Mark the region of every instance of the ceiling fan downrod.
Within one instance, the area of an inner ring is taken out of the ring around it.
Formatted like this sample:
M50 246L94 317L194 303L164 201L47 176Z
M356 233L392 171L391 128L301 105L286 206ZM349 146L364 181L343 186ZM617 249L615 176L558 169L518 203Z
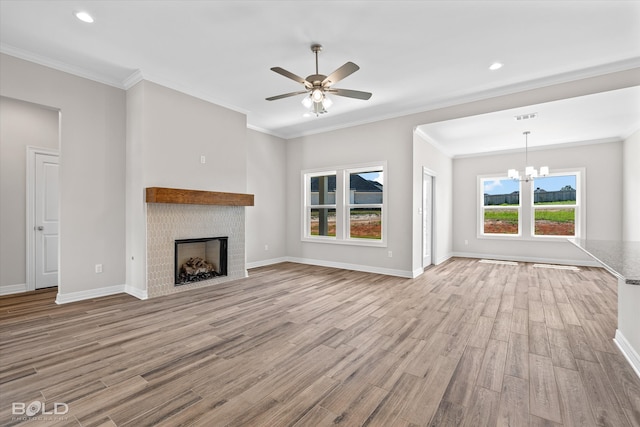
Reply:
M322 51L323 47L322 45L318 44L313 44L311 47L312 52L316 53L315 54L316 75L320 74L319 73L318 60L318 52Z

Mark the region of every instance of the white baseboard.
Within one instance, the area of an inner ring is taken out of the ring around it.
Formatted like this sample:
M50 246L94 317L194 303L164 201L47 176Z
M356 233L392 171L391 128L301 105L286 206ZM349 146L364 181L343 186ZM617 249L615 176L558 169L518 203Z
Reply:
M416 278L425 271L421 268L416 269L413 271L408 271L392 269L379 268L375 267L329 261L323 261L319 260L293 257L280 257L271 259L247 263L247 268L249 269L272 265L284 262L291 262L312 265L322 266L359 271L395 276L409 278ZM449 254L439 258L435 265L440 264L450 259L453 255Z
M131 295L141 300L145 300L148 299L148 293L146 289L143 290L132 286L130 285L125 285L124 290L127 294Z
M285 257L278 257L280 258L275 258L271 259L252 262L248 262L246 265L246 268L249 269L272 265L288 261L289 260Z
M62 304L79 301L100 297L112 295L125 292L125 285L116 285L114 286L106 287L77 292L73 292L65 294L58 292L56 300L56 304Z
M449 254L436 259L432 266L436 266L441 264L453 257L451 256L453 255ZM414 269L412 278L416 278L422 274L424 273L426 267L422 268L418 268Z
M450 259L454 256L452 253L449 253L444 256L440 257L436 260L435 265L439 265L449 260Z
M362 265L321 260L292 257L286 257L285 261L303 264L335 268L349 270L380 274L408 278L414 278L414 272L410 270L401 270L384 268Z
M631 345L618 328L615 335L614 341L624 356L630 364L638 377L640 378L640 356L637 352Z
M459 252L455 252L451 255L455 257L469 258L490 259L510 261L533 263L539 263L554 264L593 267L601 267L603 266L595 261L587 260L559 259L553 258L530 257L522 256L518 256L499 254L477 253Z
M27 288L26 284L15 284L13 285L6 285L0 286L0 295L7 295L11 294L27 292Z

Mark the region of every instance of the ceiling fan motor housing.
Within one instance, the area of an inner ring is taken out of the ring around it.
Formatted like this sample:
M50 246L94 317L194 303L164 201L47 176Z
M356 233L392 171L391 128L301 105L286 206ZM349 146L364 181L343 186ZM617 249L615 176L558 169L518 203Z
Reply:
M322 82L327 76L320 74L312 74L314 75L309 75L306 79L307 81L312 83L314 87L320 87L322 86ZM331 82L326 82L328 83L324 85L327 86Z

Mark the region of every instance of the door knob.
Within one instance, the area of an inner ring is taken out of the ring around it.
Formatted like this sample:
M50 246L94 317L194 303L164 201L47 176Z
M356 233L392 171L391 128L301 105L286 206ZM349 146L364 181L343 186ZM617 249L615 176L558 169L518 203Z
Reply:
M38 225L37 230L41 231L45 228L43 226L39 226Z

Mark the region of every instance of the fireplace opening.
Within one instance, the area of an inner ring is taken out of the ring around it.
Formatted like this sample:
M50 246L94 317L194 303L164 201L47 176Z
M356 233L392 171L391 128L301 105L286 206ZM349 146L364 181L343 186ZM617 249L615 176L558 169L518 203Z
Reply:
M210 238L203 238L175 240L175 285L178 286L197 282L227 275L227 251L228 237L212 237Z

